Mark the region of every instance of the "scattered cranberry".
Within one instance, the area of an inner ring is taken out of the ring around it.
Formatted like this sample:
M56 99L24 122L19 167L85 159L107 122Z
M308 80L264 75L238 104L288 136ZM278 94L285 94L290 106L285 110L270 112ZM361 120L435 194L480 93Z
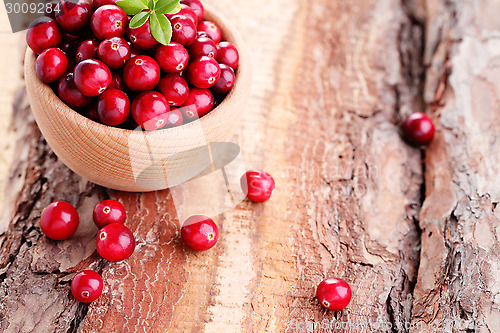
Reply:
M166 128L170 128L179 126L183 124L183 118L182 114L177 108L173 107L171 107L170 110L166 126L164 127Z
M174 15L170 20L172 27L172 40L181 44L185 46L188 46L193 43L196 37L196 27L192 20L186 16L178 15Z
M320 283L317 288L316 292L316 296L321 305L327 309L335 311L339 311L345 308L349 303L351 299L351 289L348 283L341 279L335 278L327 278Z
M183 70L187 66L189 59L189 54L184 46L176 42L171 42L167 45L161 45L156 48L154 59L158 62L158 64L162 70L168 73L177 73Z
M99 42L95 39L88 39L80 43L80 44L77 49L76 58L76 62L78 62L89 59L93 59L97 58L97 52L99 44Z
M99 59L105 63L109 68L115 69L123 67L130 58L130 48L126 40L120 37L113 37L104 40L99 44L98 51L98 55Z
M150 22L149 20L141 26L137 28L132 28L128 27L127 31L127 35L132 44L136 47L140 49L150 49L158 45L158 41L152 36L150 28Z
M120 90L125 91L127 88L124 82L123 77L120 73L113 73L112 75L112 79L110 84L108 87L108 89L116 89Z
M77 88L74 82L74 74L71 72L63 76L60 80L58 86L58 95L61 100L69 106L73 108L83 108L91 103L91 98L82 94Z
M91 21L91 27L94 34L97 38L101 40L113 37L119 37L124 36L126 30L128 18L124 10L116 5L103 5L96 10L92 16Z
M74 234L78 227L79 223L79 216L75 208L67 202L63 201L55 201L43 209L41 216L41 229L46 236L54 240L64 240L69 238Z
M183 4L188 5L195 13L197 17L197 21L199 22L203 20L204 14L204 8L200 0L181 0L180 3Z
M211 218L201 215L195 215L190 217L185 221L181 230L181 235L184 242L187 246L196 251L203 251L212 248L217 242L219 235L219 231L217 226Z
M198 22L198 19L196 14L188 5L184 4L181 3L181 7L180 11L175 14L168 14L166 15L169 20L175 15L180 15L185 16L191 19L195 25L196 26Z
M192 88L189 93L188 97L185 103L181 106L181 111L183 115L185 123L195 120L200 118L209 112L213 108L214 104L214 97L208 89Z
M62 40L62 35L60 30L55 20L45 16L43 16L36 19L32 22L28 28L26 35L26 40L28 45L36 54L40 54L44 50L48 48L54 47L58 47Z
M103 289L103 281L101 277L97 272L90 270L84 270L75 275L71 283L71 290L73 295L77 300L81 302L88 303L95 301L101 294Z
M120 90L114 89L106 90L99 98L97 106L97 111L99 119L103 124L111 126L116 126L121 124L126 121L130 114L130 102L126 93Z
M216 58L219 63L225 64L231 67L232 67L234 71L238 66L239 62L239 54L235 46L232 44L228 42L220 42L217 46L217 56Z
M275 184L274 180L270 174L264 171L260 170L253 170L247 172L241 177L240 181L243 192L247 194L247 197L251 200L255 202L263 202L268 200L271 196L275 188Z
M187 100L189 93L189 88L187 82L178 74L169 74L162 78L159 83L157 87L159 91L168 101L169 105L174 106L178 106L183 104Z
M235 79L235 74L233 70L230 66L224 64L220 64L221 74L220 78L219 79L214 86L211 87L211 89L214 93L219 94L227 94L231 90L234 85Z
M125 83L129 89L139 92L140 91L152 90L158 83L160 78L160 68L154 59L148 56L140 55L129 60L126 64L123 71L123 76Z
M221 41L222 37L222 34L220 29L215 23L206 20L204 21L199 22L197 27L198 31L202 31L206 32L211 39L217 44Z
M215 43L211 38L207 37L197 37L193 43L189 47L189 53L192 58L195 59L202 56L208 56L216 59L217 53L217 47Z
M77 87L85 96L96 96L103 93L107 88L111 82L112 75L109 69L105 64L98 60L88 59L77 64L74 70L74 80Z
M60 79L67 70L68 62L66 55L60 49L56 48L48 48L39 55L36 60L36 72L38 76L43 82L48 83L54 82Z
M410 143L417 146L430 144L434 136L435 132L435 128L433 123L431 119L425 114L421 112L416 112L409 115L405 120L402 125L402 129L405 139Z
M152 91L146 91L139 94L132 103L131 112L134 121L146 130L155 130L164 127L168 121L169 111L170 110L168 102L162 94Z
M102 228L107 225L113 223L119 223L123 224L126 219L126 212L124 207L119 201L108 199L100 202L94 207L93 214L93 218L94 222L98 228Z
M109 261L116 262L124 260L130 257L134 251L135 247L135 240L132 233L124 224L118 223L112 223L101 228L96 237L96 245L98 253L105 259Z
M221 74L221 70L217 61L210 57L206 56L202 56L189 64L187 68L188 73L188 77L192 84L199 88L208 88L214 85L219 79Z
M55 15L56 20L60 27L67 32L71 34L74 34L79 32L88 26L92 13L92 5L89 1L85 0L62 0L59 4L59 11Z

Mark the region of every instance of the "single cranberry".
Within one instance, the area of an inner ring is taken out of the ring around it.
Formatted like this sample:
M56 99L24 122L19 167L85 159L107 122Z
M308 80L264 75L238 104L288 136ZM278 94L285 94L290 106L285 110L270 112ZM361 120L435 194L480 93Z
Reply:
M94 0L92 1L94 10L102 6L107 5L114 5L116 4L116 0Z
M105 63L109 67L115 69L123 67L130 58L130 48L126 40L120 37L113 37L104 40L99 44L98 51L98 55L99 59Z
M195 13L197 17L197 21L199 22L203 20L204 14L204 8L200 0L181 0L180 3L183 4L188 5Z
M219 235L219 231L217 226L211 218L203 215L195 215L188 218L184 223L181 229L181 235L184 242L187 246L196 251L203 251L212 248L217 242Z
M181 112L177 108L173 107L171 107L170 110L166 126L164 127L166 128L170 128L179 126L183 124L183 117Z
M115 5L103 5L96 10L92 16L91 21L91 28L94 34L97 38L101 40L113 37L119 37L124 36L126 30L128 17L123 9Z
M157 87L159 91L168 101L169 105L174 106L178 106L183 104L187 100L189 93L189 88L187 82L178 74L169 74L162 78L159 83Z
M74 234L78 227L79 223L79 216L77 210L70 203L63 201L55 201L43 209L41 216L41 229L46 236L54 240L64 240L69 238Z
M184 122L186 123L200 118L206 114L213 109L214 103L214 97L211 92L207 89L191 88L186 102L182 105L181 110L183 114Z
M316 296L321 305L325 308L331 310L335 311L339 311L345 308L349 303L351 299L351 289L348 283L341 279L335 278L327 278L320 283L317 288L316 292Z
M239 54L236 48L233 44L223 41L225 42L220 42L217 46L217 56L216 58L219 63L225 64L231 67L232 67L234 71L238 66L239 62Z
M107 88L111 82L112 75L109 69L105 64L98 60L92 59L87 59L77 64L74 70L74 80L77 87L85 96L96 96L102 94Z
M62 29L69 33L74 34L79 32L88 26L92 13L92 5L89 1L85 0L62 0L59 4L59 11L57 11L55 17L57 22Z
M181 8L180 11L175 14L168 14L166 15L169 20L175 15L180 15L185 16L191 19L195 25L196 26L198 22L198 19L196 14L189 6L185 4L180 4Z
M146 91L139 94L132 102L131 113L134 121L146 130L155 130L164 127L168 120L168 116L170 108L166 98L160 93L152 91Z
M198 23L197 30L206 32L208 35L216 44L220 42L222 38L222 33L220 28L214 23L210 21L205 20Z
M132 233L124 224L118 223L113 223L105 226L99 230L96 239L96 245L98 253L105 259L109 261L116 262L124 260L130 257L134 251L135 247L135 240Z
M116 89L120 90L125 91L127 88L124 82L122 74L117 72L112 74L112 79L110 85L108 86L108 90L111 89Z
M130 102L126 93L120 90L116 89L108 89L100 96L98 102L97 107L97 111L99 119L103 124L111 126L116 126L121 124L126 121L130 113Z
M220 78L219 79L214 86L211 87L212 92L213 92L217 94L227 94L231 90L234 85L235 79L235 74L233 70L230 66L224 64L220 64L221 74Z
M270 174L264 171L260 170L254 170L246 172L241 178L240 181L243 192L246 193L247 197L254 202L263 202L268 200L271 196L275 188L275 184L274 180Z
M195 59L202 56L208 56L216 59L217 53L217 47L214 41L207 37L197 37L193 43L189 47L189 53L192 58Z
M81 111L81 114L91 120L96 121L94 122L99 122L99 117L97 111L97 101L93 101Z
M137 92L140 91L152 90L158 83L160 78L160 68L154 59L148 56L140 55L129 60L126 64L123 71L123 76L125 83L129 89Z
M28 28L26 35L26 40L28 45L36 54L40 54L44 50L48 48L55 47L59 46L62 40L62 35L59 27L54 19L44 16L35 19Z
M149 20L141 26L137 28L131 28L128 25L127 31L127 35L132 44L136 47L140 49L150 49L154 47L159 44L157 40L153 37L150 28L150 22Z
M161 45L156 48L155 55L154 57L157 62L162 70L168 73L177 73L183 70L187 66L189 59L189 54L184 46L176 42L171 42L167 45Z
M39 55L36 60L36 72L38 76L43 82L48 83L54 82L60 79L67 70L68 62L66 55L60 49L56 48L48 48Z
M84 270L75 275L71 283L71 290L73 295L77 300L81 302L88 303L95 301L102 293L103 287L103 281L101 277L97 272L90 270Z
M431 119L425 114L421 112L414 112L407 117L404 121L402 125L402 129L404 137L408 142L412 144L417 146L430 144L434 136L435 132L435 127Z
M179 15L174 15L170 20L172 28L172 40L181 44L185 46L188 46L193 43L196 37L196 26L191 19L185 16Z
M88 39L79 44L76 53L76 62L78 62L89 59L93 59L97 58L97 52L99 44L99 42L95 39Z
M124 207L119 201L108 199L100 202L94 207L93 212L93 219L96 226L100 229L109 224L114 223L119 223L123 224L126 219L126 212Z
M74 76L73 71L64 75L60 80L58 86L58 95L61 100L69 106L73 108L83 108L91 103L91 98L82 94L77 88L74 82Z
M189 81L195 86L199 88L208 88L214 85L219 79L221 74L221 70L216 60L210 57L206 56L202 56L193 61L188 65L187 69Z

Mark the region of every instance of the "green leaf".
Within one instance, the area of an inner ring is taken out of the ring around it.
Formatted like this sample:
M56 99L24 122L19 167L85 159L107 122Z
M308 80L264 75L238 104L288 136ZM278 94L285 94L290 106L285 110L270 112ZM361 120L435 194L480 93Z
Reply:
M135 15L131 20L129 26L133 29L141 27L147 21L150 16L151 13L146 11L145 11Z
M168 13L177 7L178 4L180 8L179 0L158 0L158 1L155 6L155 12L159 14L166 14Z
M135 6L129 2L131 0L118 0L116 3L116 5L123 9L126 13L128 15L134 15L140 13L143 9L147 9L147 7L139 7Z
M144 9L147 9L148 7L148 0L126 0L127 2L135 7L140 7Z
M150 19L150 26L151 32L154 38L160 43L164 45L169 44L171 39L172 33L172 28L170 22L164 14L160 14L156 13L151 14Z
M165 13L168 14L172 14L170 15L177 14L181 9L181 7L180 2L174 9L169 12Z
M149 0L148 2L148 6L149 10L153 11L155 7L155 0Z

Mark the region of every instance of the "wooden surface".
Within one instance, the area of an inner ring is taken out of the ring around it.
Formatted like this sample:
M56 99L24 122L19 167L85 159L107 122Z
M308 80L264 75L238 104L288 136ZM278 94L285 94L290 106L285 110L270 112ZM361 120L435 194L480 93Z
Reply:
M350 1L311 0L275 1L207 0L232 19L246 39L253 57L253 88L238 138L247 167L264 168L276 177L277 189L266 204L243 203L215 218L222 232L217 247L203 253L188 252L180 240L178 213L200 196L224 197L226 188L201 188L191 193L181 188L144 194L116 192L97 187L70 172L46 146L32 120L24 91L20 91L15 106L18 146L8 186L9 211L8 224L0 238L0 332L266 332L386 332L500 332L500 250L498 246L500 130L498 118L500 83L499 2L494 0ZM97 231L89 215L94 204L107 196L123 201L128 213L127 223L139 243L133 256L123 263L110 263L98 258L93 240ZM54 199L65 199L78 206L82 225L71 240L53 243L41 235L39 225L40 210ZM435 140L424 153L403 143L397 129L402 118L415 110L426 110L438 126ZM346 279L354 289L352 303L339 313L323 311L314 299L315 286L328 275ZM69 283L75 272L87 267L101 272L105 283L103 295L90 306L78 303L70 296Z

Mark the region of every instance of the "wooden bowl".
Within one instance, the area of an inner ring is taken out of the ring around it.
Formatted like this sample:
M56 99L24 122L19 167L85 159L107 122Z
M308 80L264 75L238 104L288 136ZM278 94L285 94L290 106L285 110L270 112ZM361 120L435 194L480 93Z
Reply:
M177 185L206 172L213 164L212 143L224 142L230 139L239 124L240 117L245 108L250 93L251 71L248 52L241 37L228 20L208 6L205 6L205 19L213 21L222 29L224 39L234 44L239 51L240 61L233 89L223 102L208 114L193 122L179 127L148 132L127 130L106 126L90 120L76 112L61 101L49 86L40 81L35 72L35 55L29 48L26 53L25 64L25 78L28 96L36 121L44 137L57 156L74 172L101 186L124 191L150 191L163 189ZM219 156L225 152L218 151Z

